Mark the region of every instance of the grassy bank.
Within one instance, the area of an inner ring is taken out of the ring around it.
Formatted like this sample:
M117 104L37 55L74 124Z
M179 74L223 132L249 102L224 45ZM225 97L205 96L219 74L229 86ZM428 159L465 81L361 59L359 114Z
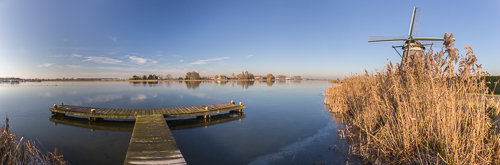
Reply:
M62 155L59 154L56 148L54 152L48 152L44 154L35 146L35 142L23 140L23 137L17 140L17 135L10 132L10 128L8 122L8 118L6 118L6 124L0 128L0 150L1 160L0 164L15 164L13 165L22 164L30 164L49 165L53 165L68 164L64 160Z
M404 59L403 65L390 63L382 70L357 76L347 77L340 86L335 86L327 90L327 97L325 102L337 118L346 123L347 128L339 131L341 138L345 138L351 144L349 152L360 157L367 163L402 164L500 164L500 139L495 118L498 114L499 105L490 97L486 96L488 89L485 82L481 77L481 68L476 65L477 60L470 47L464 47L467 51L466 55L458 55L458 49L453 48L453 35L446 34L443 48L434 54L431 50L428 54L418 53ZM482 95L472 95L466 93L482 93Z

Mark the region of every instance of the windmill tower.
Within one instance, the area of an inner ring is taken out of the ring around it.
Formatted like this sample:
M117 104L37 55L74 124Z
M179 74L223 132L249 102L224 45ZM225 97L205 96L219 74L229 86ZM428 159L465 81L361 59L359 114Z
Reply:
M425 49L425 45L433 45L432 43L430 44L423 44L419 41L428 41L441 42L445 40L443 38L435 37L416 37L414 36L419 36L418 29L420 21L421 12L421 8L415 7L413 11L412 19L411 20L410 27L408 35L409 37L407 38L403 36L391 37L370 37L368 43L383 42L397 42L404 41L404 45L402 46L392 46L396 51L403 59L404 61L405 57L407 57L415 54L418 52L423 52ZM403 56L397 51L396 47L400 47L403 51Z

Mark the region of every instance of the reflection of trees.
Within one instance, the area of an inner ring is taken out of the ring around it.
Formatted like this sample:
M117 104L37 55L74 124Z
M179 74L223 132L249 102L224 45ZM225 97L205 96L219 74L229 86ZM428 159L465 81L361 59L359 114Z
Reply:
M221 85L224 85L228 83L230 81L217 81L215 82Z
M291 81L291 83L296 84L301 84L301 80L295 80Z
M199 87L201 83L201 81L185 81L185 83L188 89L194 89Z
M267 86L271 86L270 87L274 84L274 81L266 81Z
M254 83L254 81L237 81L237 85L243 86L241 87L247 89L248 89L248 87L253 85Z

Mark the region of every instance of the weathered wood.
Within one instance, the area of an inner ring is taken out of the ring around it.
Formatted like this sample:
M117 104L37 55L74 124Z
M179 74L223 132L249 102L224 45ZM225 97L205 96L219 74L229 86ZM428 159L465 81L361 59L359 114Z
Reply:
M188 117L201 116L230 111L236 110L238 111L247 107L244 105L237 105L229 103L224 103L220 104L208 105L201 106L185 107L169 108L147 109L108 109L89 107L76 106L68 105L60 106L56 108L48 108L54 114L68 114L72 115L88 117L93 118L97 118L128 119L135 119L139 115L147 115L160 114L166 117ZM91 109L95 109L95 113L90 112ZM208 111L204 108L208 106Z
M176 143L164 118L162 114L157 114L153 115L138 115L135 123L132 135L126 156L124 164L186 164L186 162L176 144Z

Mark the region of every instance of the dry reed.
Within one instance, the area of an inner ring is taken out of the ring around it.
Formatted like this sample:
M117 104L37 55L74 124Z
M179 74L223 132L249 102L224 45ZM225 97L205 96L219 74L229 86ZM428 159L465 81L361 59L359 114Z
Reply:
M54 152L47 152L46 154L42 154L33 141L28 140L28 141L23 142L24 137L18 140L16 134L10 132L10 128L8 122L8 118L6 118L6 124L0 128L0 155L2 156L0 160L0 164L7 164L12 165L23 164L32 165L30 164L45 165L52 165L69 164L63 160L63 156L58 153L57 149L54 150Z
M393 65L391 61L383 70L372 73L367 73L363 75L356 75L346 78L340 86L334 86L327 90L327 97L325 101L335 117L348 125L345 130L339 130L341 138L347 139L350 144L349 152L362 158L365 163L386 164L500 164L500 139L495 118L498 114L498 103L494 103L493 98L485 95L490 92L481 78L481 66L476 65L477 60L470 47L464 47L467 51L465 56L459 54L453 43L453 34L446 33L444 37L445 41L441 50L434 54L432 50L425 54L421 52L412 53L399 64ZM476 95L471 93L480 93L484 95Z

